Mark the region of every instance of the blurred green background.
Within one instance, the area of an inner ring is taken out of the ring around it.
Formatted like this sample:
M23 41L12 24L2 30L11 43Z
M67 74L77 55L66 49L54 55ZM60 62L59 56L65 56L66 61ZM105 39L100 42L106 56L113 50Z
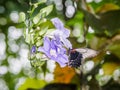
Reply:
M0 0L0 90L26 90L32 88L34 88L30 90L38 90L51 83L58 83L73 84L77 85L77 89L80 90L80 82L83 82L86 87L90 88L86 90L120 90L120 1L118 0L47 0L46 4L41 4L36 10L36 14L39 9L48 5L52 4L54 5L53 12L45 18L50 19L54 17L59 17L71 31L71 34L69 39L73 45L73 48L78 48L87 47L95 50L100 51L99 55L92 59L86 61L83 68L84 74L83 78L85 82L84 83L80 77L80 74L75 69L67 67L61 69L55 62L49 61L46 64L46 71L43 72L42 70L36 69L31 66L28 56L29 51L29 47L25 41L23 34L24 27L23 23L18 23L19 17L19 13L22 12L27 13L30 7L29 4L29 0ZM32 3L36 3L42 0L32 0ZM70 90L69 87L65 90ZM47 88L43 90L48 90ZM53 88L49 90L54 90ZM76 89L71 89L72 90Z

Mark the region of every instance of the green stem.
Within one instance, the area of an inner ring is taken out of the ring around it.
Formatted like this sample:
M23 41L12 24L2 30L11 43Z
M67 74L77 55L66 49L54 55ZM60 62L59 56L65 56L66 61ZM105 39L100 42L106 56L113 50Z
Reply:
M30 26L31 22L31 18L30 20L31 16L31 0L29 0L29 11L28 15L29 13L28 18L28 28L27 26L28 30L28 34L29 34L31 29L31 24ZM32 45L31 46L31 41L30 39L29 50L30 50L31 50ZM30 61L31 65L32 67L32 63ZM30 60L31 60L31 56L30 56ZM31 38L31 36L29 37ZM31 55L31 51L30 52ZM31 34L30 33L30 35L31 35Z

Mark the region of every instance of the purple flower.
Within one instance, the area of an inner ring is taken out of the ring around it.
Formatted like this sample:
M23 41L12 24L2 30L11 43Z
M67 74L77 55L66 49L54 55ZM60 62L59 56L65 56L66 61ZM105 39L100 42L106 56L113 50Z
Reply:
M64 25L59 18L54 18L52 19L51 20L53 24L54 24L57 29L63 29L64 27Z
M58 32L59 33L65 37L67 38L68 36L69 38L70 32L67 28L65 28L63 23L61 22L59 18L54 18L50 20L53 22L51 23L53 23L57 30L56 29L56 34ZM61 31L61 32L60 33L60 31Z
M31 52L33 55L36 51L36 46L32 46Z
M38 50L38 51L42 52L50 59L55 61L59 63L61 67L67 66L66 65L67 62L68 64L68 56L66 54L66 49L62 47L62 45L60 41L59 42L60 39L59 38L50 40L48 37L45 37L44 39L44 43L43 47L39 47Z
M55 36L59 36L61 41L66 48L68 48L72 49L72 46L70 42L67 38L69 37L70 33L70 31L64 27L64 24L59 20L61 19L55 18L54 18L51 20L54 25L55 25L56 29L56 30L51 33Z
M70 31L64 27L64 24L59 20L61 19L55 18L51 20L54 25L56 28L56 30L52 31L49 35L48 33L48 38L47 36L45 37L44 38L44 42L43 47L39 47L38 50L38 51L43 53L51 60L53 60L60 64L61 67L63 67L67 65L68 61L68 56L66 54L67 51L65 50L68 48L72 49L72 46L70 42L67 38L69 37L70 33Z

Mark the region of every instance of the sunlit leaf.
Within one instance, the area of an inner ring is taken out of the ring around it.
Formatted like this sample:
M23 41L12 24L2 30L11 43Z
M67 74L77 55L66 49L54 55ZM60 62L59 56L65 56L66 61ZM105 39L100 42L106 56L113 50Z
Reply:
M102 13L113 10L119 10L120 8L118 5L111 3L107 3L98 8L96 12L98 13Z
M41 20L44 21L44 17L45 17L51 13L53 9L53 5L50 5L46 7L41 9L40 11L33 19L34 24L42 23L41 22Z
M79 23L81 25L83 22L83 17L84 17L83 13L78 11L73 18L67 21L67 25L72 26L77 23Z
M27 78L23 84L17 89L20 90L27 90L29 88L35 89L39 89L45 86L46 82L44 80L40 80L32 78Z
M39 22L40 18L41 17L37 17L37 16L33 18L33 23L36 24Z
M36 46L39 46L43 44L43 40L41 40L43 39L39 40L36 42Z
M109 50L113 53L118 57L120 58L120 42L118 40L115 44L115 41L109 48Z
M45 60L44 62L43 60L34 58L35 59L30 61L33 67L37 68L36 69L44 65L45 64Z
M47 2L47 0L38 0L38 2L33 4L36 9L38 6L39 5Z
M99 53L94 59L93 57L93 60L95 64L96 65L100 63L103 59L105 54L106 54L106 50L105 52L104 50L100 52Z
M27 34L25 38L25 41L28 43L30 43L31 39L31 35L29 34Z
M39 33L40 36L45 34L47 32L48 28L47 26L43 28L42 27Z
M102 69L103 67L104 75L112 75L115 69L116 70L120 65L118 63L110 62L103 64Z
M49 15L52 11L53 9L53 5L50 5L40 10L40 13L45 14L45 16Z

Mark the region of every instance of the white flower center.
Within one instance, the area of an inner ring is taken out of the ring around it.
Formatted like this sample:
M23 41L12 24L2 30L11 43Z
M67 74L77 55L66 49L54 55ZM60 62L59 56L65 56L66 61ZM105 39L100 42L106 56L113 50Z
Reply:
M57 57L56 50L52 49L50 49L50 55L55 56L53 57Z

